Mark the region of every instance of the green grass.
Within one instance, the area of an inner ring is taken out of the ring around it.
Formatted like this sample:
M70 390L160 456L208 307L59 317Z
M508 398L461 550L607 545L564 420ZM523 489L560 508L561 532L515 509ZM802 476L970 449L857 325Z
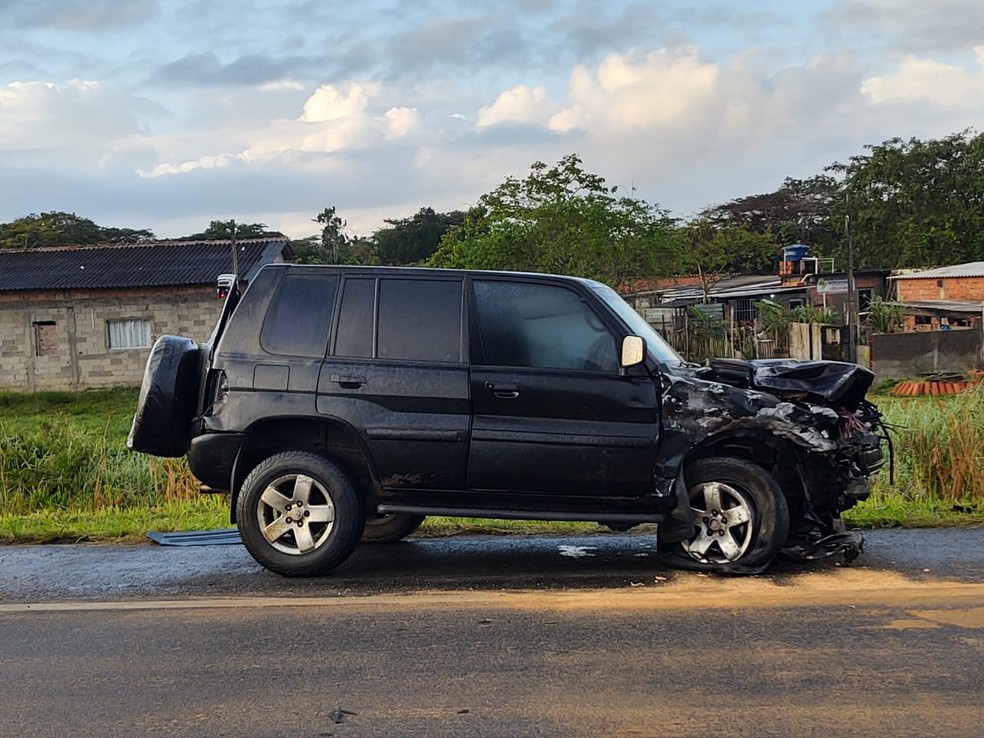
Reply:
M215 495L202 496L192 501L171 502L128 508L109 507L87 511L43 511L26 514L0 515L0 543L35 543L104 542L131 543L145 541L147 531L205 530L229 527L229 513L226 500Z
M197 530L229 526L226 497L200 494L184 460L158 459L131 453L124 447L137 390L120 389L77 393L0 394L0 543L72 541L142 541L148 530ZM887 469L877 477L873 496L844 516L855 527L938 526L984 524L984 392L977 391L950 398L913 398L875 397L890 424L896 427L896 483L890 486ZM511 534L584 534L608 530L598 524L439 518L430 518L419 534L441 536L475 532Z

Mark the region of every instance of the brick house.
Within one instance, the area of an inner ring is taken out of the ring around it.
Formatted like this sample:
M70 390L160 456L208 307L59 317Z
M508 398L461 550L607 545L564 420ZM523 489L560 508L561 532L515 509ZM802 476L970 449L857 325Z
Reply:
M980 324L982 304L984 300L984 261L960 264L899 274L890 278L895 287L897 301L906 304L909 315L908 325L917 329L929 330L947 327L968 327Z
M223 305L217 294L217 276L232 273L230 241L201 242L158 242L149 244L19 250L0 250L0 390L32 391L139 385L151 344L160 335L169 333L188 336L199 341L208 338ZM239 274L248 281L262 265L282 261L290 253L287 239L240 240L236 245Z

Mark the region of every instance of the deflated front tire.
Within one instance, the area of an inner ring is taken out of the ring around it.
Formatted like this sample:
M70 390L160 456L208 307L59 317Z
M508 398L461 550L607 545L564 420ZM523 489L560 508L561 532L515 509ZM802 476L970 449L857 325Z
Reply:
M714 458L695 461L686 468L685 477L697 532L692 538L678 543L661 543L661 549L668 562L683 568L724 573L752 573L768 565L788 537L789 513L784 494L778 484L766 470L747 461L731 458Z

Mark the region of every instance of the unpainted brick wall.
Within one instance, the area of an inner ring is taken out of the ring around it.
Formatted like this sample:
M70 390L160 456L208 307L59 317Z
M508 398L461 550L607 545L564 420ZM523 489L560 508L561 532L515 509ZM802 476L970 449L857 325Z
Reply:
M139 386L150 348L109 350L107 320L144 319L151 321L151 342L163 334L183 335L201 342L209 337L223 306L212 287L185 287L184 288L16 293L0 294L0 390L33 391L49 389L64 390L119 386ZM54 321L57 352L49 356L38 356L35 323Z
M902 302L918 300L953 300L984 301L984 277L960 277L939 279L927 278L920 279L900 278L896 280L897 299Z

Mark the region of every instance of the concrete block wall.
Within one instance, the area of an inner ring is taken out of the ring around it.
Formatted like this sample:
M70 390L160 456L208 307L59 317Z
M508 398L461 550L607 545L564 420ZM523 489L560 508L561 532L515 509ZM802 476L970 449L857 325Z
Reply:
M214 288L202 286L181 288L15 293L0 294L0 389L22 391L86 389L93 387L139 386L150 348L126 349L109 349L107 320L148 319L151 325L151 342L165 333L187 336L197 341L208 339L221 311L222 301L216 297ZM34 323L54 321L57 335L57 354L38 357Z
M874 334L870 336L870 346L871 368L880 380L895 378L912 377L921 374L939 372L962 372L979 367L981 363L982 333L976 329L955 329L950 331L910 332L887 334Z

